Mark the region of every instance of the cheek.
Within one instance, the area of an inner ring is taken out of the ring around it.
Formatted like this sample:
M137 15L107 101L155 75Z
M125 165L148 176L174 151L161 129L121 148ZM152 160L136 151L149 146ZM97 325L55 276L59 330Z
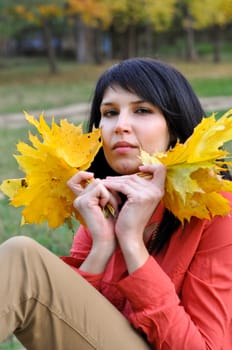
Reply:
M170 137L168 128L166 124L166 122L164 125L162 124L158 126L157 125L153 128L151 128L144 130L141 134L141 139L142 147L143 149L148 151L149 152L164 152L168 149L170 141Z
M103 144L103 148L106 147L107 147L107 144L108 146L110 139L111 141L111 138L108 128L104 125L102 123L101 128L101 135Z
M102 119L99 124L99 129L100 127L103 135L104 132L105 136L108 132L109 134L110 128L110 123L106 121L102 121Z

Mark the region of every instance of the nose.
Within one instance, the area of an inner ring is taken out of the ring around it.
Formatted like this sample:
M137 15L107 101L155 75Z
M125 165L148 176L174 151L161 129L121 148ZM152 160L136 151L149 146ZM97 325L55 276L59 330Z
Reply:
M127 112L125 111L121 111L118 115L116 120L115 127L115 133L126 133L130 131L131 129L131 124L129 116Z

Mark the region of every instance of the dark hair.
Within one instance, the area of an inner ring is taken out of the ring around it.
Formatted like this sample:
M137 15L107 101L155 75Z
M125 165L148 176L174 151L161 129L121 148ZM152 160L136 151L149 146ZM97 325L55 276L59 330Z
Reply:
M173 67L167 64L151 58L132 58L114 65L103 73L97 82L93 98L88 126L88 130L91 131L93 127L98 127L101 119L100 106L106 89L116 85L126 90L135 94L159 108L163 114L167 122L169 128L170 134L174 140L173 146L177 139L183 143L193 132L194 128L201 120L205 114L199 101L191 86L184 76L177 70ZM171 213L166 209L163 219L159 227L159 231L154 242L153 250L159 251L169 239L172 234L180 224L179 220ZM106 161L102 149L101 149L95 158L91 166L90 170L94 172L96 177L103 178L109 175L115 174Z
M124 89L134 93L158 107L164 115L172 133L183 143L192 133L194 128L202 119L204 112L191 86L181 73L171 66L162 62L148 58L135 58L123 61L113 66L103 73L97 82L93 99L89 123L90 130L94 126L98 127L101 118L100 109L100 105L105 91L109 86L118 85Z

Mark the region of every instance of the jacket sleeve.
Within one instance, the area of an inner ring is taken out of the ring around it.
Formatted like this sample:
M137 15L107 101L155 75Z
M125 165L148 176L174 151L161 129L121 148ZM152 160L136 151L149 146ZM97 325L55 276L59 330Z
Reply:
M178 296L171 280L156 261L154 257L150 256L144 265L133 273L119 282L118 287L130 303L133 311L129 318L134 327L144 332L155 350L218 350L231 348L231 335L232 303L232 219L230 215L225 217L217 217L206 225L196 252L185 275L181 290Z
M73 268L73 270L77 272L78 273L97 289L99 290L100 289L100 285L103 275L104 274L93 274L83 271L82 272L79 268L89 254L92 244L92 239L87 229L81 225L76 233L74 237L72 246L70 252L70 256L64 256L60 257L63 261Z

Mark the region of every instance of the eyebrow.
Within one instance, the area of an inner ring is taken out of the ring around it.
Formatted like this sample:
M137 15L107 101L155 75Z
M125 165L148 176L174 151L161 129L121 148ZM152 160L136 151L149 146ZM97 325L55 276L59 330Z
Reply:
M130 104L135 105L141 103L150 103L148 101L142 100L138 100L130 102ZM101 106L109 106L115 104L114 102L105 102L101 103Z

